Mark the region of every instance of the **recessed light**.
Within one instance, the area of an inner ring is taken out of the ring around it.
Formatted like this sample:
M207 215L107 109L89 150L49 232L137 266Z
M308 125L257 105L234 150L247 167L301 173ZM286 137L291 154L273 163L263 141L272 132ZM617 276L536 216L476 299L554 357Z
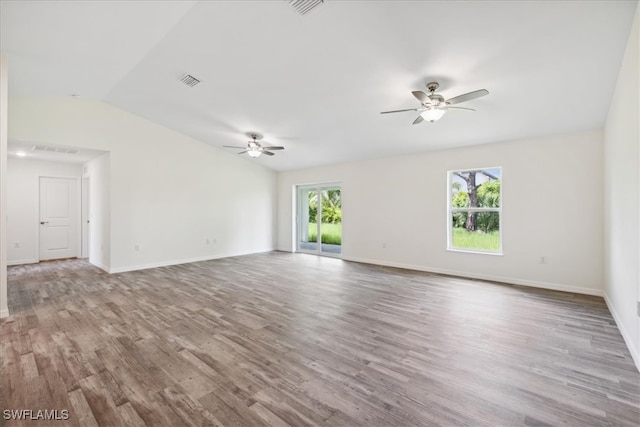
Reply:
M19 152L15 152L15 155L19 157L24 157L28 154L26 152L22 151L17 151Z

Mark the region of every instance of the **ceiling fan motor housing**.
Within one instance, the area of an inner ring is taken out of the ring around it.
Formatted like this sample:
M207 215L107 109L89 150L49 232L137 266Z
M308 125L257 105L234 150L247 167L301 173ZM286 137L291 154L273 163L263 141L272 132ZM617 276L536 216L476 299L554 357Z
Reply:
M429 95L429 97L434 105L436 105L445 104L445 100L444 97L438 94L431 94L433 95Z

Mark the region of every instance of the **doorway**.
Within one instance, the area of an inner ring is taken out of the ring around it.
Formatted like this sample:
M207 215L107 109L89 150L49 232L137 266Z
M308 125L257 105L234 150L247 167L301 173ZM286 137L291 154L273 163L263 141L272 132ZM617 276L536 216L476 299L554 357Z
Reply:
M79 256L80 240L79 226L80 208L78 200L79 190L79 182L78 178L39 177L39 257L40 261L68 258L75 258Z
M297 186L297 250L301 252L312 253L329 256L340 257L342 252L342 194L341 187L336 184L315 185Z

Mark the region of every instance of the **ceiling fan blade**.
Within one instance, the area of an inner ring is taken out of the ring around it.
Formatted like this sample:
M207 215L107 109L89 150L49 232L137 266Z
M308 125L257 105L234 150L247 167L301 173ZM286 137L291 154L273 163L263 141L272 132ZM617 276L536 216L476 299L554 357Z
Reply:
M261 147L265 150L282 150L286 147L280 146L263 146Z
M423 104L431 103L431 100L424 92L420 91L413 91L411 92L415 98Z
M463 107L456 107L448 106L447 109L458 109L463 110L476 111L475 109Z
M242 151L237 153L238 155L241 154L247 153L249 150L246 150L246 149Z
M275 154L269 151L264 151L263 149L262 153L269 156L273 156Z
M244 149L247 147L245 146L228 146L224 145L223 147L227 148Z
M412 124L415 125L420 123L424 121L423 117L420 114L414 121Z
M390 111L386 111L379 113L381 114L385 114L402 112L413 111L419 111L422 109L418 108L409 108L411 109L394 110Z
M486 89L479 90L460 95L447 100L447 104L451 105L472 100L490 94Z

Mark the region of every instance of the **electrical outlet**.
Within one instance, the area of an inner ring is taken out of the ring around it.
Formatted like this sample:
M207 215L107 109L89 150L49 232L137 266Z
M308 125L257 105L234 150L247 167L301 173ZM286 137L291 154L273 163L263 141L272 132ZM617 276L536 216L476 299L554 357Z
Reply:
M134 250L137 252L141 251L140 250L140 246L141 245L138 244L134 245Z
M20 242L14 242L14 248L20 248Z
M539 263L542 264L547 264L547 258L544 256L540 256L539 259Z
M208 246L210 243L210 239L207 238L205 242Z
M386 249L387 245L386 242L383 242L382 244L382 248L385 249Z

